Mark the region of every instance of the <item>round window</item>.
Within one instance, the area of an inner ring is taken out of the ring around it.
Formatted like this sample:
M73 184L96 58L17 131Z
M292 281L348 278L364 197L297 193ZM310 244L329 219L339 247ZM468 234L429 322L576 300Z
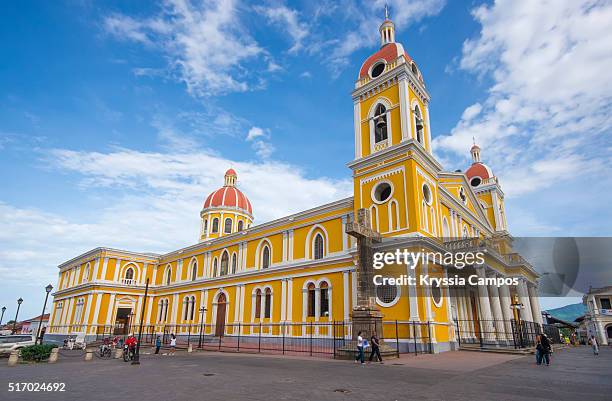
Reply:
M442 298L442 292L440 287L436 285L435 285L431 287L431 296L434 303L438 306L440 306Z
M423 195L424 199L427 204L431 204L432 200L432 195L431 190L428 185L424 184L422 190L423 188Z
M385 67L385 63L384 62L380 62L376 64L375 64L372 69L371 72L371 77L374 78L375 78L381 75L384 71Z
M393 285L386 284L384 285L376 285L376 295L379 303L384 304L390 304L395 303L399 296L399 291L397 286Z
M392 188L390 184L386 182L380 182L375 188L373 192L373 196L375 201L379 203L381 203L387 201L391 196L392 192Z
M480 177L473 177L470 182L471 186L476 187L480 185L482 181Z

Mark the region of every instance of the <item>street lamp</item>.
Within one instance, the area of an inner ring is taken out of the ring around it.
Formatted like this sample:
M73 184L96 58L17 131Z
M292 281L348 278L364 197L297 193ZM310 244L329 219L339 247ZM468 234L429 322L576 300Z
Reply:
M20 298L17 300L18 306L13 324L12 334L15 334L16 330L16 325L18 317L19 310L20 308L21 303L22 305L23 300L24 299Z
M199 343L198 348L201 348L202 346L202 334L203 330L204 314L207 310L205 307L201 307L199 310L201 314L200 324Z
M513 302L510 306L510 308L516 311L516 324L519 336L520 347L522 348L523 346L523 340L521 322L521 310L524 309L524 306L516 297Z
M131 311L129 315L128 333L128 334L132 333L132 326L133 318L135 315L133 311Z
M147 278L146 281L145 291L143 300L143 304L141 310L141 314L139 328L138 338L134 358L131 364L134 365L139 365L140 363L139 358L139 354L141 339L143 325L144 317L144 313L146 306L148 294L149 278Z
M45 287L46 295L44 304L41 316L40 317L39 326L37 332L36 345L38 342L39 337L40 339L40 344L42 344L43 340L41 336L42 330L43 317L45 313L46 306L48 299L49 293L52 291L53 287L50 283L49 285Z
M0 321L0 326L1 326L4 314L7 308L4 305L1 310L2 314L1 312Z

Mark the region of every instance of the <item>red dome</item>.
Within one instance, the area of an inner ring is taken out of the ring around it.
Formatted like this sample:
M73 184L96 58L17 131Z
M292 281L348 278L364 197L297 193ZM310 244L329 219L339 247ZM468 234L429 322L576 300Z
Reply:
M491 169L483 163L478 162L471 165L465 173L469 182L474 177L479 177L483 180L489 179L494 176Z
M399 56L404 55L406 62L412 62L412 58L405 52L402 45L398 43L388 43L375 53L370 56L363 64L360 70L359 75L359 79L361 79L368 75L370 69L373 64L379 60L384 59L387 63L393 61L399 57Z
M235 170L231 168L227 170L225 174L226 176L229 175L234 175L236 176L237 174Z
M204 209L211 207L225 207L242 209L252 216L252 207L250 202L246 196L238 189L232 186L225 186L213 192L207 197L204 203Z

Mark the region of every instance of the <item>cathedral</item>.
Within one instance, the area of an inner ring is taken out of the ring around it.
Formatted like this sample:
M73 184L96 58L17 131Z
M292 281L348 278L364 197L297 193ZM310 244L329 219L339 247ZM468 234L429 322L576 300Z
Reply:
M373 290L372 303L384 321L418 322L431 324L430 340L436 352L456 349L460 321L475 334L486 331L483 322L509 322L517 316L512 306L520 303L523 320L542 324L537 292L538 276L533 267L512 249L512 238L508 232L502 188L492 169L481 160L481 150L475 143L471 149L472 164L463 171L446 171L433 154L430 121L430 97L419 66L395 38L395 25L387 17L379 28L381 47L360 66L352 95L354 115L354 159L348 162L354 185L353 196L261 224L254 224L257 208L240 189L238 171L227 169L222 186L203 199L197 243L166 254L141 253L109 248L96 248L59 265L59 280L54 295L48 335L94 335L107 326L124 333L141 322L159 333L167 324L177 328L203 325L211 336L230 336L238 323L246 325L241 335L249 336L248 324L352 322L362 287L359 281L360 266L358 240L347 228L355 223L358 215L368 217L365 225L381 239L372 245L376 250L413 249L453 252L462 249L485 250L484 262L460 270L431 261L420 262L414 270L402 265L384 267L387 274L426 275L440 278L455 275L518 279L516 286L443 286L377 285ZM272 337L279 333L270 330L263 334Z

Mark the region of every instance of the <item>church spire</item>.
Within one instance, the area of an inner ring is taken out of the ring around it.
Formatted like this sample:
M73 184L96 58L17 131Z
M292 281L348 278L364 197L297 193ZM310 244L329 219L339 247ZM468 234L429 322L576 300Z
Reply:
M476 144L475 139L473 136L473 145L470 151L472 156L472 159L473 163L479 163L481 162L480 155L480 147Z
M379 28L381 39L381 48L387 44L395 42L395 28L394 24L390 19L389 14L388 7L389 6L385 5L385 19Z

